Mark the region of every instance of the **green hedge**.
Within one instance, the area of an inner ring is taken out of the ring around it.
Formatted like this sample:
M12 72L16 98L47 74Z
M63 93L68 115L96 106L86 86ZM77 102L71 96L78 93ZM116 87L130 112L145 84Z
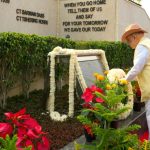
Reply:
M33 75L37 70L41 72L46 75L47 75L47 55L54 47L59 46L64 47L62 48L81 49L101 49L105 50L108 63L109 63L110 68L127 68L131 66L132 64L133 51L126 45L119 42L98 41L92 42L85 42L73 41L66 39L49 36L27 35L28 34L14 33L0 33L0 95L2 94L4 98L7 94L7 89L8 89L13 86L14 82L15 82L20 78L22 82L22 86L25 93L28 94L27 92L34 77ZM0 103L2 105L6 105L1 103Z
M115 42L101 41L97 41L95 42L76 42L76 48L79 49L101 49L105 51L107 60L110 67L111 68L128 68L132 66L133 50L128 46L127 45L120 42Z

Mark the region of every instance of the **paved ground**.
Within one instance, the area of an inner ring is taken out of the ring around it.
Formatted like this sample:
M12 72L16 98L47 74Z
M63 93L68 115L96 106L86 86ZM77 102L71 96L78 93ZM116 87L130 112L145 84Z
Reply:
M70 143L63 148L59 150L75 150L74 145L74 143L75 141L80 144L85 144L85 140L86 142L85 137L83 134L82 136L77 139L73 142Z

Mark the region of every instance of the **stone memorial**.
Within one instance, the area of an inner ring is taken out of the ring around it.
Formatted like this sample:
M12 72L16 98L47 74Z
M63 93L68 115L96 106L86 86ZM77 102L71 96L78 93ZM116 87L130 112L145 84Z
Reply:
M64 120L68 117L73 117L74 113L74 93L76 86L76 78L77 80L81 89L80 92L83 92L87 87L88 86L87 83L90 84L89 80L86 81L83 74L82 70L86 65L82 64L84 65L81 67L78 61L78 55L79 57L88 56L98 56L101 63L98 63L98 59L97 57L95 63L98 65L94 67L96 68L90 71L92 72L88 72L86 69L85 71L89 76L87 79L92 77L93 73L97 70L101 70L103 73L103 70L109 70L108 64L105 56L105 52L102 50L81 50L65 49L60 48L62 47L57 47L53 49L53 51L48 54L48 61L50 61L50 90L48 102L47 107L48 111L49 110L51 115L50 115L52 119L59 121L63 121ZM68 93L69 101L69 107L68 114L66 115L61 115L56 111L55 110L55 98L56 84L55 79L56 81L55 74L55 67L56 67L55 63L56 59L55 61L56 56L60 56L58 55L70 56L69 65L69 71L68 69L69 75L69 89ZM92 69L94 64L92 64L90 63ZM102 67L97 67L100 66Z
M51 115L50 115L52 119L60 120L60 121L64 120L68 117L73 117L74 113L74 96L75 88L80 97L87 87L89 87L94 84L94 80L93 75L94 73L98 72L102 75L104 71L109 70L109 67L105 56L105 52L102 50L91 50L93 49L87 50L81 50L67 49L63 49L60 47L56 47L53 51L48 54L48 59L50 62L50 90L47 108L50 112ZM55 66L56 61L55 57L60 55L61 56L70 56L69 65L69 71L68 69L69 75L69 88L68 92L69 102L69 107L68 114L66 115L61 115L56 111L55 110L55 97L56 85L55 70L56 64ZM129 107L130 109L124 113L122 113L119 117L119 119L123 119L127 118L130 114L132 110L133 106L133 98L131 84L128 84L128 94L129 92L128 100L126 104L118 103L117 108ZM123 70L119 69L111 69L107 75L109 80L116 79L116 77L119 79L124 77L125 74Z
M79 64L85 80L86 84L88 87L92 85L93 85L95 79L93 75L96 72L103 75L103 74L105 70L105 69L98 56L83 56L81 57L77 57Z
M102 75L105 70L109 70L109 68L105 55L104 51L100 50L81 50L67 49L63 49L60 47L55 47L53 51L48 54L48 59L50 62L50 90L47 108L50 112L50 114L51 118L58 121L62 121L66 119L68 117L73 117L74 113L74 100L75 88L80 97L81 95L86 88L92 85L94 80L93 75L96 71ZM70 57L69 66L69 89L68 93L69 97L69 105L68 114L60 114L59 112L55 111L55 92L56 88L55 83L55 59L56 55L57 57L62 56L68 56ZM117 121L112 122L112 127L118 128L119 127L127 126L135 123L140 124L143 128L137 132L140 136L147 128L144 109L143 108L141 112L136 112L132 111L133 109L133 98L131 85L129 83L128 88L128 92L130 93L127 104L120 104L117 106L121 108L126 107L130 107L130 109L124 113L119 116L119 120ZM116 76L120 78L121 78L126 74L120 69L112 69L108 72L112 72L110 75ZM109 79L109 75L108 73L108 77Z
M139 23L144 28L148 31L150 30L150 20L147 15L144 9L139 5L131 1L125 0L64 0L46 0L42 1L38 0L32 0L32 4L30 0L19 0L21 1L13 0L0 0L0 17L1 23L0 28L0 32L15 32L31 34L46 35L51 35L59 37L68 38L75 40L93 41L98 40L104 40L111 41L120 40L121 35L127 25L133 22Z
M49 7L52 5L55 6L56 4L57 3L53 0L46 0L42 1L38 0L32 0L32 2L29 0L19 0L21 1L13 0L1 0L0 3L0 17L1 23L0 28L0 32L15 32L32 34L45 35L55 35L56 33L56 24L55 26L56 20L56 13L52 13L55 12L57 12L55 8L53 7L54 8ZM51 21L52 19L53 21L53 22Z

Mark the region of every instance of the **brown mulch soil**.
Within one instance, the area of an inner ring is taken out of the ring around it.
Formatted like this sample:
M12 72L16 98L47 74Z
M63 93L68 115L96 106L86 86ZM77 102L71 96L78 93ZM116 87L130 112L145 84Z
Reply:
M8 102L7 108L4 110L0 109L0 122L4 122L5 120L4 112L14 112L14 113L25 107L26 107L27 111L27 114L29 114L38 121L40 125L41 125L44 132L48 132L47 136L49 140L51 143L51 150L58 150L68 144L68 143L73 141L77 138L83 134L83 129L81 124L76 118L77 115L79 115L81 108L81 101L79 100L75 100L75 114L74 118L71 118L66 121L62 122L56 122L51 120L48 113L45 108L42 107L42 97L43 91L41 90L39 91L35 91L31 93L30 94L30 98L28 99L23 98L23 96L16 96L8 99L7 104ZM56 102L57 100L57 104L56 107L59 111L61 113L67 113L68 104L68 100L66 100L63 96L62 100L58 95Z

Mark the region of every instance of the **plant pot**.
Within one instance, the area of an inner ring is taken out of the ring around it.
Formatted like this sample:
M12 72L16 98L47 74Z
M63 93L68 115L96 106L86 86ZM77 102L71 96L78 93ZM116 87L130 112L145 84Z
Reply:
M141 97L140 96L136 96L136 100L135 101L141 102Z
M142 106L143 108L143 103L139 102L140 101L135 101L134 103L133 110L136 111L141 111Z
M84 128L84 133L86 140L86 142L91 142L96 139L95 135L91 136L93 135L88 134L87 130L85 129Z
M116 129L120 127L119 124L119 120L114 120L116 121L112 121L111 124L111 128L112 128Z

